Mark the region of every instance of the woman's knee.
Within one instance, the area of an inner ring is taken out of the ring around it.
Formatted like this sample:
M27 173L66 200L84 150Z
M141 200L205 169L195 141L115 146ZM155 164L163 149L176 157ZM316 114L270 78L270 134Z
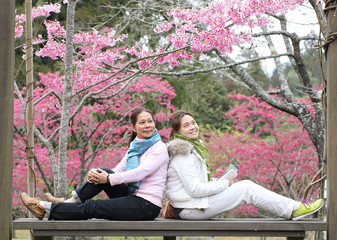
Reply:
M254 188L255 183L249 180L243 180L238 182L237 182L232 185L231 188L233 188L233 192L234 191L238 194L245 195L249 194Z
M253 181L249 180L243 180L240 182L242 182L246 185L255 185L255 183Z
M240 181L239 181L233 184L232 186L237 185L235 186L239 186L243 188L248 188L253 185L256 184L249 180L242 180Z
M109 168L105 167L101 167L98 169L101 169L105 171L110 174L115 173Z

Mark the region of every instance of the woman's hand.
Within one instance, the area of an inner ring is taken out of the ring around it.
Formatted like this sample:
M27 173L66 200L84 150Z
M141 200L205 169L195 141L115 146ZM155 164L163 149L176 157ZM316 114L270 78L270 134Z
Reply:
M89 183L98 184L103 184L107 183L107 179L108 173L105 171L101 169L97 169L93 168L88 173L87 180Z
M228 186L230 186L234 183L234 179L237 177L233 177L233 178L226 179L228 180Z

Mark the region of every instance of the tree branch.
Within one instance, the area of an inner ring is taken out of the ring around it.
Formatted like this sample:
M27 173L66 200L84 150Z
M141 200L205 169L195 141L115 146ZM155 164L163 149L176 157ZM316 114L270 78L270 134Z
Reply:
M180 76L178 77L196 74L201 73L208 73L212 71L220 70L228 68L231 68L240 65L258 61L274 58L278 58L280 57L287 56L292 57L292 54L286 53L282 53L284 54L277 54L268 56L264 56L242 61L228 63L225 65L217 67L201 70L190 71L186 72L166 72L148 71L145 73L150 74L151 74L167 76Z
M271 96L265 92L259 84L248 74L246 70L236 64L235 63L229 56L222 56L220 52L216 51L216 52L222 61L223 61L227 64L230 64L234 66L230 67L230 69L242 79L256 94L259 97L270 105L285 112L289 113L293 115L297 115L297 112L290 103L283 101L280 100Z
M141 61L153 58L155 59L152 62L157 59L164 56L168 55L168 54L183 50L189 47L188 45L171 51L169 51L162 53L150 55L144 57L138 58L129 62L126 64L116 72L109 76L93 84L89 85L84 88L80 89L73 94L73 96L78 94L82 92L100 84L108 80L122 72L130 66ZM110 87L116 84L114 83L112 84L110 84L109 87ZM141 72L143 70L138 70L138 72ZM124 81L122 80L117 83ZM111 66L107 64L105 64L108 66Z
M53 95L58 99L61 106L62 106L62 101L60 97L59 95L58 97L58 93L57 95L54 90L53 90L49 91L49 92L45 94L37 100L34 102L34 106L44 99L48 96L52 94Z
M289 87L288 82L285 75L283 67L279 58L275 58L273 59L274 61L276 66L276 70L278 74L279 79L279 83L281 91L281 93L286 100L291 103L293 103L297 102L297 100L291 91ZM269 48L270 52L277 52L277 51L272 40L271 39L270 35L266 35L264 36L267 41ZM260 27L265 34L267 32L267 28L264 26Z

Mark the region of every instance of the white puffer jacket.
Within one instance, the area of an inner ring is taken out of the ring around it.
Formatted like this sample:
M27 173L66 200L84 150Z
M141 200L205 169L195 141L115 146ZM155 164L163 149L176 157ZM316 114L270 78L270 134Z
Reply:
M172 205L177 208L198 208L200 209L208 207L208 196L219 193L228 187L228 180L218 181L214 181L208 182L207 175L207 170L206 163L196 151L192 144L187 141L179 139L174 139L167 144L170 160L168 170L167 184L166 193Z

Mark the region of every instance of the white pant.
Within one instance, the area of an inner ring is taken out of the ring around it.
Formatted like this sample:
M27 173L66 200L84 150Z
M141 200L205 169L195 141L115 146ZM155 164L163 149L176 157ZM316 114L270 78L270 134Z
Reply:
M217 194L208 197L208 203L209 207L205 209L185 209L179 214L182 219L191 220L201 219L200 220L212 218L221 213L235 208L245 204L250 204L260 209L267 211L275 216L290 219L292 211L298 209L299 203L293 200L280 195L269 190L248 180L244 180L235 183L223 191Z

